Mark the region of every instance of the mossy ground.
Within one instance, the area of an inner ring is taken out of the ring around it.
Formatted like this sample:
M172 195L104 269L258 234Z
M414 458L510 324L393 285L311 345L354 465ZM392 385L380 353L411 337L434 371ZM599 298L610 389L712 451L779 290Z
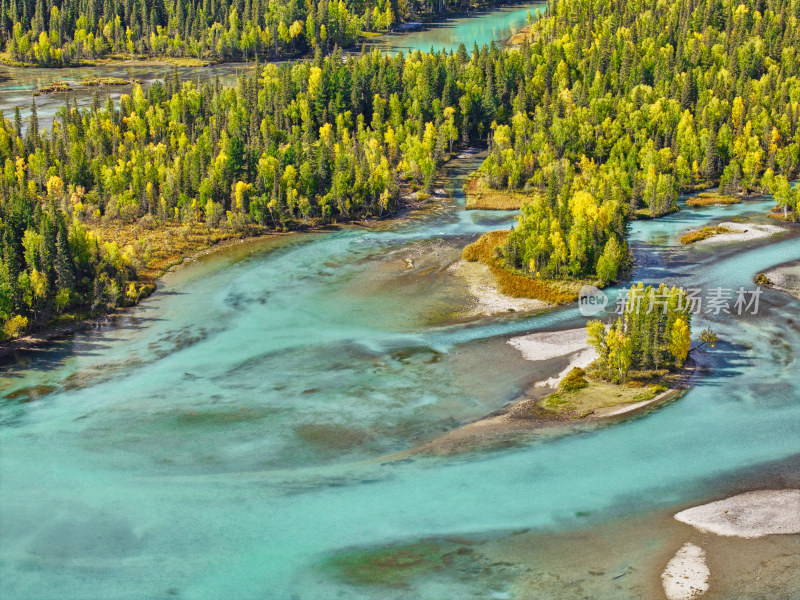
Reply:
M33 96L39 96L43 94L47 94L59 92L67 92L72 90L72 88L68 82L60 81L55 81L40 88L35 92L34 91Z
M455 550L454 544L435 542L421 542L414 544L389 548L356 550L348 551L333 557L324 564L325 568L347 583L363 585L381 585L395 587L405 586L411 579L422 574L443 569L445 565L445 554Z
M595 379L589 379L586 387L571 391L564 391L560 390L547 396L540 401L539 407L545 411L565 416L583 417L592 413L599 409L617 406L649 400L667 389L654 383L646 386L639 386L627 384L616 384Z
M81 85L90 87L99 86L114 86L127 85L135 83L139 83L139 80L134 80L116 77L89 77L80 81Z
M633 212L632 217L635 220L648 220L661 217L670 214L680 211L679 207L676 206L662 214L656 215L655 216L651 215L649 208L638 208Z

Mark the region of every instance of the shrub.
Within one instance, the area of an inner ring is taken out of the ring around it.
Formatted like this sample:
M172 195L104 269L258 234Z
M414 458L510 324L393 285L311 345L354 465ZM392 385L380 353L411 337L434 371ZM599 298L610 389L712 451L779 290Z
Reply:
M774 285L772 281L762 272L757 274L754 281L757 285L763 286L770 287Z
M588 386L588 382L585 377L585 373L584 369L575 366L568 374L567 376L563 378L559 384L559 389L565 392L573 392Z

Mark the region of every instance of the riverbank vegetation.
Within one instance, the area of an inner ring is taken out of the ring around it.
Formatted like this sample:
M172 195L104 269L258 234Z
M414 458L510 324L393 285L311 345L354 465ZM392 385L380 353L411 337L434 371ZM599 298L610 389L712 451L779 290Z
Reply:
M788 219L796 215L798 191L785 183L796 177L800 158L800 105L798 0L777 0L771 5L704 0L689 4L668 1L654 6L564 0L551 3L542 19L532 24L533 38L516 50L502 51L494 46L447 53L383 56L376 51L346 58L338 49L323 57L336 41L317 43L314 60L255 67L232 88L213 83L199 88L172 76L145 89L135 84L130 94L82 112L67 104L50 131L39 131L34 105L30 125L24 133L20 116L0 120L0 218L3 222L2 318L41 329L57 311L96 306L95 297L122 299L137 269L120 263L126 247L107 251L112 267L103 266L106 239L97 242L90 261L81 240L108 222L151 227L196 227L242 231L252 226L281 230L390 214L400 206L404 189L430 189L439 165L461 146L489 139L490 152L480 172L482 186L526 195L519 224L495 249L481 254L512 295L525 295L529 287L565 300L576 283L587 280L603 284L620 278L628 266L627 223L636 209L655 216L671 210L681 188L719 179L722 194L743 194L770 184ZM70 3L58 4L58 18L46 17L42 2L24 16L19 2L4 6L47 38L64 40L73 22L102 23L106 42L118 34L106 19L116 4L79 17ZM224 50L231 31L239 35L247 5L210 3L206 15L224 10L228 29L212 26ZM205 5L183 3L184 20L173 18L180 5L148 10L149 28L165 21L189 24ZM64 264L84 273L84 284L56 273L51 226L72 254ZM250 14L276 9L250 1ZM22 31L6 17L5 32ZM144 15L125 14L144 28ZM342 17L331 31L348 30ZM52 30L62 19L67 29ZM135 244L127 264L134 265Z
M91 299L96 295L123 301L109 282L125 271L115 286L125 288L137 269L119 270L101 281L97 265L87 271L88 285L79 290L24 248L25 232L39 233L37 210L64 224L68 246L71 226L87 235L116 224L147 229L203 226L210 231L221 229L245 232L252 228L284 230L390 214L400 206L402 189L430 189L439 166L459 145L481 140L489 124L480 109L481 90L492 65L506 61L509 55L494 48L475 49L470 56L462 46L459 53L387 57L375 51L345 61L340 51L310 62L257 66L233 88L213 83L200 88L175 76L144 89L138 85L119 99L81 111L67 103L50 130L40 132L34 103L29 128L23 133L21 117L0 120L0 165L5 165L0 182L0 217L4 225L3 259L7 268L1 289L7 289L3 319L27 319L29 331L45 327L58 311L34 309L32 296L24 291L33 272L48 271L47 284L40 293L48 307L62 288L62 310L102 308ZM118 251L129 256L128 264L144 264L150 249L138 239L129 251L117 242ZM491 95L498 104L510 100L510 90L492 86ZM94 294L94 280L102 290Z
M464 11L491 3L484 0L449 0L432 3L417 0L304 0L299 2L256 0L175 0L86 2L82 0L57 0L53 1L5 0L0 6L0 41L12 63L50 67L91 63L99 59L162 58L188 58L200 61L219 61L288 58L320 51L328 54L335 46L349 47L371 32L384 32L406 21L438 14Z
M574 280L558 280L529 277L525 274L517 273L505 268L500 251L510 235L510 231L494 231L483 235L475 242L465 247L462 253L464 260L471 262L480 262L487 265L496 279L498 291L508 296L519 298L534 298L553 304L563 304L575 301L581 286L589 282Z
M740 199L737 197L718 193L706 192L691 197L686 200L687 206L695 207L713 205L727 205L740 203Z
M591 415L602 416L604 410L611 410L615 408L653 400L657 396L668 390L671 385L668 371L664 370L658 372L642 373L621 384L612 383L588 374L586 370L576 367L559 385L559 389L541 400L537 405L537 416L545 417L555 415L562 417L585 418Z

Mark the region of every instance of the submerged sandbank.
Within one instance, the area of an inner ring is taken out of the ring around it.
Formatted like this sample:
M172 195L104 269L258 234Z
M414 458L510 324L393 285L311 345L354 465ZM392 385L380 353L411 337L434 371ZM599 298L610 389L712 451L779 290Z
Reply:
M776 266L763 272L769 281L772 288L789 294L800 299L800 261L795 261L785 264Z

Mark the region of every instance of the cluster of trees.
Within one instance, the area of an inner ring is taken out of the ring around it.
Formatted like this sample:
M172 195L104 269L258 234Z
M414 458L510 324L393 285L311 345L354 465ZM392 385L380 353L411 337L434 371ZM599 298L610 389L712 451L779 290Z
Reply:
M786 220L796 221L800 220L800 185L792 184L784 174L775 174L772 169L767 169L762 179L763 187L771 192L776 203L776 209L782 212L783 218Z
M51 296L66 286L71 292L62 296L62 309L99 306L95 296L124 303L128 273L116 259L127 252L96 242L90 259L76 250L67 261L77 273L95 273L88 279L58 279L47 262L57 256L49 247L27 260L25 246L26 230L39 233L47 240L39 213L48 214L48 222L63 224L65 248L95 223L148 221L146 225L175 224L241 228L256 224L279 229L386 214L396 209L402 187L425 188L432 184L438 165L458 144L482 139L491 122L480 109L484 98L498 106L509 100L510 87L487 85L488 74L509 62L521 77L518 58L493 48L475 49L470 56L462 46L457 53L384 56L377 51L344 60L339 50L324 59L319 50L313 61L256 66L232 88L212 83L200 88L175 76L144 89L135 85L131 94L81 111L69 104L60 110L51 129L40 131L34 107L30 125L24 133L19 111L12 120L0 117L0 219L7 232L4 247L3 319L29 318L29 328L41 327L55 311L40 311L25 300L25 278L47 271L49 279L47 306L54 305ZM94 283L106 272L96 295ZM128 263L134 263L138 252L128 254Z
M67 311L80 307L92 312L101 312L111 307L137 302L141 289L134 284L136 263L131 247L121 250L115 242L102 242L78 221L70 221L59 205L64 184L58 176L48 178L46 195L40 198L35 187L12 186L11 194L0 199L0 260L0 340L15 337L28 329L42 328ZM6 169L5 178L15 177L24 180L24 168L17 162L15 171Z
M346 47L356 42L364 31L386 31L396 23L420 14L463 9L477 4L477 0L271 0L1 0L0 5L0 39L13 60L44 66L68 65L113 54L130 54L224 60L255 57L274 58L299 55L319 48L326 53L336 45Z
M691 336L691 314L686 292L678 288L668 288L662 283L657 289L640 283L630 288L622 315L614 321L608 329L601 320L592 320L587 323L588 342L598 353L597 367L601 376L616 381L624 381L632 370L642 371L680 368L684 363L690 350Z
M612 282L629 259L625 237L628 215L643 203L654 216L669 209L680 187L720 177L724 186L743 193L765 183L764 171L777 189L797 175L800 146L799 0L747 0L743 5L727 0L661 0L650 2L553 1L545 17L534 25L532 40L517 50L501 51L494 46L454 52L383 56L377 51L347 58L337 49L323 59L322 26L332 36L334 15L363 15L368 7L403 15L412 10L437 10L443 5L312 3L190 1L116 3L0 0L0 33L14 37L14 23L61 48L73 42L78 21L97 39L147 44L162 27L184 41L195 34L177 29L212 23L242 33L248 22L263 29L284 25L317 42L313 60L256 67L231 88L213 84L199 88L176 77L84 111L67 105L49 131L39 131L35 113L24 135L20 118L0 118L0 217L13 233L4 241L1 304L6 323L20 316L40 326L51 313L26 302L25 279L48 273L47 306L55 306L59 288L67 285L66 306L96 305L96 298L121 298L130 272L117 256L126 254L97 242L91 255L72 250L73 272L95 273L70 287L58 277L46 227L64 228L64 249L83 235L81 227L99 220L246 227L250 222L277 228L386 214L396 208L402 186L429 188L441 161L458 145L490 139L491 151L482 170L493 186L536 191L504 251L508 266L549 277L592 277ZM43 250L26 254L24 239L28 229L42 238ZM266 12L285 10L288 17L266 21ZM796 193L789 188L787 204L796 213ZM297 14L312 15L310 28Z
M514 267L560 274L564 264L573 266L567 271L593 277L609 238L621 246L619 220L609 219L611 230L592 239L590 251L582 246L575 257L569 243L565 260L561 239L570 237L577 206L607 207L607 212L657 216L673 210L680 192L707 187L718 180L724 193L742 193L773 189L789 212L797 215L797 191L790 198L788 182L797 177L800 167L800 0L645 0L600 2L595 0L555 0L549 4L545 17L533 24L531 38L519 51L524 78L516 79L499 70L491 74L495 85L513 86L514 96L510 105L494 105L486 97L482 107L497 118L490 132L490 154L482 168L483 181L494 189L529 192L539 196L522 220L527 233L512 237L506 253ZM577 238L584 238L593 227L582 225ZM586 193L595 199L587 203Z
M623 192L619 179L604 176L605 170L602 165L599 169L594 162L584 159L579 166L582 176L573 179L574 189L566 192L563 202L544 194L536 194L524 205L516 226L509 235L507 244L502 250L506 267L548 278L570 278L592 274L604 284L614 281L630 263L630 255L625 239L627 224ZM548 166L568 170L573 168L566 160Z

